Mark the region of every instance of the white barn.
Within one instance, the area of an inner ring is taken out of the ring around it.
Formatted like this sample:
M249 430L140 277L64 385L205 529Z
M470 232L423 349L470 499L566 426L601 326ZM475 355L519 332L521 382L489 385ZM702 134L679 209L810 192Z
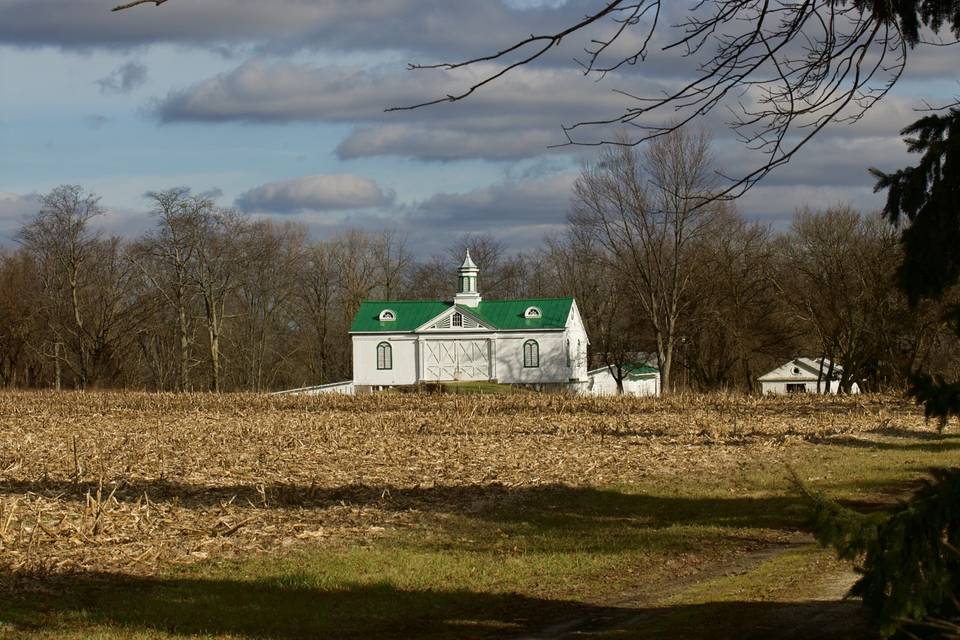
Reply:
M795 393L822 393L837 394L839 390L839 379L843 369L839 364L833 364L833 378L828 381L826 377L831 365L830 360L823 358L816 359L801 357L788 362L758 378L763 395L777 395ZM851 394L859 393L859 387L855 382L851 388Z
M645 365L624 365L626 375L622 382L624 395L641 396L659 396L661 392L660 372L657 368ZM609 367L604 366L587 372L588 380L577 391L582 394L593 395L618 395L616 379Z
M588 338L574 298L507 300L483 300L478 289L479 270L468 253L458 272L458 292L452 301L364 301L351 324L354 387L357 391L430 382L455 381L493 381L501 383L557 387L586 382Z

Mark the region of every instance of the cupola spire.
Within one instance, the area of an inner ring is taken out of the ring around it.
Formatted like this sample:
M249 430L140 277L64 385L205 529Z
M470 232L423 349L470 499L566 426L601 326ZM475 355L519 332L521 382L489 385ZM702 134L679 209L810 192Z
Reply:
M463 263L458 270L458 289L454 301L455 304L471 307L477 307L481 300L478 288L479 267L473 262L468 249Z

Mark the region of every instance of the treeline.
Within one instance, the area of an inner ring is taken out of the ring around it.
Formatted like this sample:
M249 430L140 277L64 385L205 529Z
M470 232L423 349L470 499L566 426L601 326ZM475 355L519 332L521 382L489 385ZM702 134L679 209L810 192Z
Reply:
M159 390L268 390L343 380L351 377L351 347L348 331L353 316L363 299L453 298L457 268L467 247L484 268L486 292L492 297L548 293L544 275L523 255L508 256L502 245L486 236L464 237L445 254L418 261L400 233L351 231L312 243L302 225L251 219L182 188L149 194L154 224L151 231L136 239L108 237L96 230L96 217L104 213L98 198L78 186L64 185L43 196L39 212L19 232L16 246L0 253L0 386L35 388L111 387ZM552 281L549 294L561 292Z
M824 357L843 366L838 378L840 390L849 391L854 381L867 390L901 386L918 367L940 371L958 367L958 346L944 323L942 309L931 304L910 309L896 285L902 254L898 231L874 213L864 215L846 206L798 211L788 232L777 233L758 223L748 223L721 197L707 133L685 128L653 140L641 151L628 144L609 146L581 174L574 191L573 208L566 234L550 250L565 255L564 263L577 265L571 290L578 292L591 332L593 353L613 369L643 345L660 367L664 388L756 389L756 377L794 356Z
M451 299L456 283L455 270L468 247L481 269L480 288L486 298L576 296L589 331L591 366L617 365L643 357L659 362L666 388L754 390L756 377L793 356L824 356L844 365L841 388L856 381L869 390L900 386L918 367L939 372L958 366L958 348L932 302L911 310L895 285L901 252L897 232L875 214L863 215L847 207L801 211L784 233L745 220L730 206L703 198L711 189L706 141L688 133L652 144L642 155L629 147L607 150L579 178L567 231L526 250L511 252L489 235L463 236L444 255L416 256L400 233L351 231L320 241L310 241L303 226L251 219L182 188L150 194L154 228L135 240L104 236L94 228L101 209L98 199L76 186L62 186L45 195L37 215L22 227L15 246L0 254L0 384L9 387L52 388L118 387L157 390L271 390L351 378L349 324L362 299Z

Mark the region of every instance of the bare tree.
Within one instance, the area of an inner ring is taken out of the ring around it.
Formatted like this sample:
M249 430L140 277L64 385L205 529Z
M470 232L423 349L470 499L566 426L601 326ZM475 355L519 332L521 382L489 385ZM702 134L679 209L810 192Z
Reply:
M592 235L603 248L610 265L620 273L654 332L657 357L664 389L671 390L671 372L679 322L685 307L685 297L693 271L691 249L714 217L716 207L700 207L702 202L711 198L713 185L708 137L704 131L692 132L680 129L653 141L642 155L627 146L605 148L596 162L584 168L574 188L574 202L571 223Z
M412 265L410 271L408 293L413 299L428 299L432 300L450 298L454 292L455 285L451 276L451 261L449 256L439 255L433 255L425 260ZM479 286L483 287L485 283L481 282ZM461 254L460 261L464 258ZM457 261L456 266L461 264Z
M43 303L37 263L27 251L23 249L16 251L0 251L0 382L4 387L29 386L34 385L42 360L38 361L35 355L41 352L43 342L47 336L41 314Z
M547 246L541 261L556 288L551 294L574 296L591 340L591 353L588 357L596 364L606 367L616 382L618 393L623 394L623 383L639 353L646 351L644 341L646 337L638 320L645 317L642 311L635 306L633 298L619 295L626 288L623 278L623 270L615 268L607 258L604 248L591 234L576 226L570 226L562 236L547 239Z
M235 211L222 208L204 212L198 230L195 260L191 272L193 283L198 291L203 310L202 315L207 332L210 373L209 389L218 393L222 388L222 366L221 341L224 323L227 318L226 305L237 284L237 275L241 258L240 241L248 230L247 220Z
M85 193L78 185L62 185L41 198L41 209L33 220L23 227L19 235L20 242L34 257L40 267L41 280L46 302L45 310L51 330L58 344L69 343L74 353L73 359L57 353L53 357L65 361L75 373L78 388L86 388L90 380L90 341L81 302L82 290L91 284L89 266L100 238L90 227L91 219L103 213L97 196Z
M848 392L854 382L860 382L869 372L886 337L884 333L892 308L901 298L896 289L895 273L898 244L895 230L876 217L866 217L845 204L824 211L802 210L796 215L790 234L781 239L779 284L784 297L792 306L795 318L812 332L816 346L832 365L822 372L823 382L821 390L829 391L835 378L841 390ZM834 374L832 362L842 364L842 374Z
M302 269L306 231L302 226L294 224L277 225L268 220L253 222L242 240L236 294L239 304L241 331L236 332L238 359L244 363L246 387L252 391L261 391L264 387L266 374L273 375L275 371L266 372L268 346L272 343L275 349L282 329L278 324L301 284L299 279Z
M382 275L383 270L376 262L369 235L359 230L351 230L335 240L331 247L343 305L347 314L352 314L359 307L363 300L371 298L379 285L378 276Z
M135 271L128 257L127 246L120 237L113 236L95 243L93 259L89 264L90 286L84 289L83 305L89 318L87 333L90 344L90 359L91 383L96 383L106 378L117 380L121 375L127 350L149 310L138 308L135 290Z
M391 229L386 229L370 238L370 258L375 269L376 294L385 300L395 299L402 294L406 286L410 268L413 262L413 258L406 245L406 239Z
M755 388L755 378L763 369L780 364L783 358L791 356L798 336L804 333L789 316L775 280L776 263L770 228L758 223L747 223L731 206L719 215L694 248L696 269L689 293L690 305L682 330L686 339L684 364L693 382L702 389L737 388L749 390Z
M307 370L320 384L332 381L331 373L335 373L337 368L334 355L335 332L343 327L337 326L338 312L336 268L330 242L322 241L311 245L306 251L306 258L303 263L296 299L298 322L305 330L305 336L313 346L307 350L310 355L307 365Z
M194 274L202 232L206 226L206 220L212 213L214 204L210 199L191 195L188 188L175 188L164 191L147 193L148 197L155 203L151 212L156 220L156 228L134 246L131 259L150 286L157 291L175 316L177 343L177 388L182 391L190 389L190 371L192 367L193 321L193 307L198 294Z

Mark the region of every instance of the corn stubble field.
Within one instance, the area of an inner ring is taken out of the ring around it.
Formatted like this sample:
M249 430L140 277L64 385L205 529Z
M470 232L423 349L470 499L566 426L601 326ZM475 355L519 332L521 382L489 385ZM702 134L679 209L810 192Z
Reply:
M788 464L815 488L840 491L845 497L881 495L890 483L916 479L929 464L942 464L947 458L928 459L923 449L936 434L917 408L893 396L767 398L682 395L658 399L584 398L528 393L501 395L433 395L387 394L356 397L116 393L7 393L0 396L0 590L88 572L144 577L214 561L279 555L317 548L344 549L366 546L450 514L482 514L515 498L568 487L672 496L714 492L721 498L782 496L789 492ZM790 542L797 532L761 523L752 529L750 546ZM614 515L636 527L643 525L644 513ZM721 503L715 525L731 527ZM899 442L909 442L889 460L882 457ZM664 565L664 573L680 574L684 568ZM663 512L663 528L670 530L669 513ZM564 514L562 503L546 507ZM577 595L573 586L563 596Z
M898 428L928 430L917 410L891 399L806 397L763 399L688 396L665 399L578 399L558 395L466 396L267 397L248 395L197 395L7 393L0 398L0 564L34 573L79 570L150 572L161 562L187 563L215 555L274 551L305 541L332 539L363 540L389 527L404 526L422 508L442 509L444 502L463 510L465 500L487 500L482 490L547 485L620 485L650 477L675 478L735 475L746 460L782 463L785 444L870 433L895 421Z

